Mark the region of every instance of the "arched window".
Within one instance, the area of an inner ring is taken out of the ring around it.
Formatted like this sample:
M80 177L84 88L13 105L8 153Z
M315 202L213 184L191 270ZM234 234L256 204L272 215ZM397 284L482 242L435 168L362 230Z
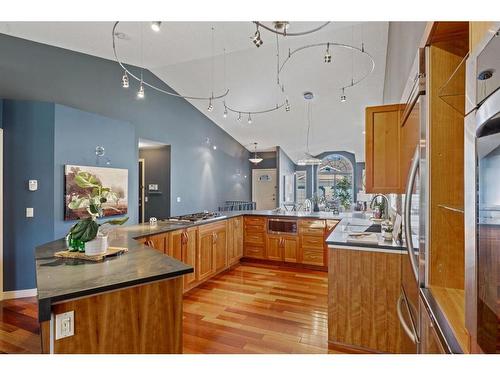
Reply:
M324 198L327 206L334 206L335 202L347 209L353 203L353 192L354 170L351 161L341 154L331 154L324 157L317 170L317 191L319 196Z

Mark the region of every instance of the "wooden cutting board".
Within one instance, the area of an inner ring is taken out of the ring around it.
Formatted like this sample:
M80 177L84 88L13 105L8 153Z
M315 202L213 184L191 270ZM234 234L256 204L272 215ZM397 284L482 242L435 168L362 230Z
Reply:
M78 259L91 261L98 262L103 260L108 257L120 255L128 252L128 248L118 247L109 247L106 253L100 255L88 256L83 252L73 251L66 250L57 252L53 255L56 257L71 259Z

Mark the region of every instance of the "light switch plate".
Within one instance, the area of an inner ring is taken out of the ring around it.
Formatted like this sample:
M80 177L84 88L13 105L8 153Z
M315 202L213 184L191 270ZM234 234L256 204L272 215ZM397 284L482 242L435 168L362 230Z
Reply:
M30 208L26 208L26 216L27 218L31 218L34 217L34 208L28 207Z
M38 181L36 180L29 180L28 184L29 190L30 191L36 191L38 188Z
M177 197L176 201L177 199L177 202L181 202L181 197Z
M70 311L68 312L55 315L56 325L56 330L55 339L58 340L67 337L74 336L74 311Z

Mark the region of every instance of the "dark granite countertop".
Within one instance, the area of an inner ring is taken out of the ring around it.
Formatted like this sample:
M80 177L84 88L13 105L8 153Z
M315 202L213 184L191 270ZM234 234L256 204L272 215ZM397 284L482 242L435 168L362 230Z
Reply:
M57 240L38 247L35 252L37 289L39 306L39 321L50 320L51 303L81 297L117 289L170 278L193 272L193 267L185 264L180 261L165 255L136 241L133 235L135 231L129 232L127 227L123 227L110 234L110 246L128 247L128 253L108 258L102 262L93 262L80 260L56 258L53 253L66 249L66 244L64 239Z
M347 217L342 219L326 240L326 242L331 248L340 247L352 247L354 249L370 251L389 251L398 253L402 253L406 252L406 244L393 240L385 240L380 233L376 233L378 239L378 243L365 243L358 241L348 241L350 231L351 232L363 232L370 227L374 223L370 220L366 218L357 218ZM418 245L418 240L417 236L413 236L413 243Z
M220 218L194 223L190 223L159 221L155 226L148 223L119 227L110 234L110 246L127 247L129 251L125 254L109 258L102 262L91 262L78 260L55 258L54 253L66 249L66 244L64 239L57 240L37 247L35 251L37 288L39 305L39 317L41 321L50 319L50 307L52 303L145 283L174 277L193 272L193 267L187 265L178 260L163 254L140 243L135 239L147 236L208 224L233 217L245 215L293 218L306 218L339 220L351 218L357 214L343 213L339 215L325 212L313 212L263 211L255 210L253 211L237 211L225 212Z

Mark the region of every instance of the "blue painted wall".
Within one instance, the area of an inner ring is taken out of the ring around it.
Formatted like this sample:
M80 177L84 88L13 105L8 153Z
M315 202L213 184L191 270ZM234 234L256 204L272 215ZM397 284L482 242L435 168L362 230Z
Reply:
M195 211L216 209L224 200L249 200L251 192L249 180L239 180L237 170L243 175L250 175L249 154L245 148L184 99L169 96L146 89L146 99L142 101L136 99L136 84L132 82L131 89L123 89L120 83L122 72L116 62L59 48L12 37L1 34L0 47L2 54L0 61L0 97L5 98L53 102L133 124L137 138L143 138L171 145L172 168L171 173L171 215L177 215ZM165 84L149 72L145 70L145 79L167 88ZM204 142L208 136L217 147L216 152L206 146ZM181 202L177 202L176 197L181 197Z
M54 104L37 102L4 100L3 105L4 157L4 290L30 289L35 287L33 251L36 245L53 240L54 236L54 212L53 199L54 169L53 165L54 155ZM38 191L32 192L28 191L27 183L29 179L38 179ZM34 207L34 218L25 218L25 211L27 207Z
M138 195L138 170L137 165L138 153L134 126L132 124L56 104L55 109L54 156L54 192L53 196L54 206L54 237L59 238L65 236L73 222L64 221L64 164L70 164L128 169L129 178L128 191L128 215L134 224L138 219L137 199ZM105 157L96 158L95 149L97 145L103 146L105 150ZM105 165L108 158L110 162L109 166Z
M139 137L171 145L171 214L176 215L203 210L215 210L224 200L250 200L250 178L244 179L244 175L250 176L249 153L245 148L185 100L146 90L146 100L139 101L135 99L136 86L126 91L119 86L122 73L116 62L4 35L0 35L0 48L2 56L0 60L0 97L4 99L2 118L5 144L4 195L4 220L6 224L4 240L4 290L20 290L34 287L34 266L32 254L35 246L62 236L70 224L63 221L63 164L69 163L95 165L95 146L102 143L114 167L129 167L129 205L131 222L137 221L137 144ZM40 190L32 194L19 188L30 178L39 178ZM24 216L26 207L35 207L35 218L27 220ZM166 87L158 78L146 71L146 79ZM204 143L208 136L217 147L215 151ZM76 146L69 143L75 136L80 140ZM97 139L103 131L104 137ZM181 202L175 200L179 195Z

